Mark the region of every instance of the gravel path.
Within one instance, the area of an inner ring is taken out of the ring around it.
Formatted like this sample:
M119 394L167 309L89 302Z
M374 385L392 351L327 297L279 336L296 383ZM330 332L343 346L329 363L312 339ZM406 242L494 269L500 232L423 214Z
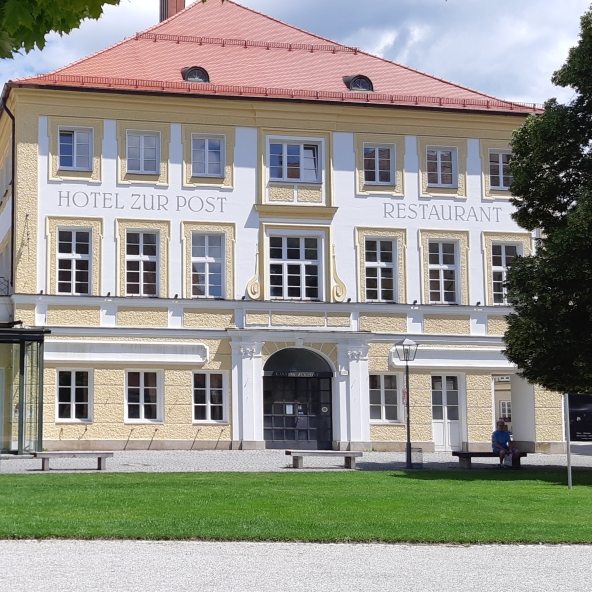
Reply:
M547 592L551 590L588 591L590 587L590 563L592 548L587 546L426 546L367 544L358 545L279 543L140 542L134 541L51 541L0 541L2 561L0 589L15 592L74 592L79 590L137 592L165 591L238 592L386 592L463 591L497 592L501 589L513 592Z
M111 472L193 472L197 471L210 472L224 471L239 472L276 472L291 471L291 459L281 450L263 450L261 451L115 451L113 459L107 459L107 470ZM363 458L358 459L357 470L400 470L405 468L405 453L365 452ZM3 455L0 461L0 473L41 473L41 460ZM52 459L50 462L51 472L67 472L83 470L96 471L96 459ZM523 467L566 467L566 455L533 454L522 460ZM433 469L458 469L458 461L448 453L425 453L423 456L424 468ZM304 460L305 470L311 471L328 470L341 470L344 460L339 458L311 457ZM578 467L592 467L592 445L574 445L572 449L572 465ZM475 468L494 468L498 462L495 458L472 461Z

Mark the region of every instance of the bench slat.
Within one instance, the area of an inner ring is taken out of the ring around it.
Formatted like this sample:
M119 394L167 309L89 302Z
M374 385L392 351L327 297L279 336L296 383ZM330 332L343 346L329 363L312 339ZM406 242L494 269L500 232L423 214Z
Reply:
M332 456L355 457L362 457L364 452L358 451L306 451L308 450L296 451L286 450L285 453L286 455L297 456Z

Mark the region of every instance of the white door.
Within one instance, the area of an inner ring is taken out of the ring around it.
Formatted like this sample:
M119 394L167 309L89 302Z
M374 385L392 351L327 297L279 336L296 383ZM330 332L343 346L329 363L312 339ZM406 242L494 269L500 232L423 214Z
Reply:
M461 430L460 399L457 376L443 376L432 376L432 417L434 442L436 451L449 451L461 449Z

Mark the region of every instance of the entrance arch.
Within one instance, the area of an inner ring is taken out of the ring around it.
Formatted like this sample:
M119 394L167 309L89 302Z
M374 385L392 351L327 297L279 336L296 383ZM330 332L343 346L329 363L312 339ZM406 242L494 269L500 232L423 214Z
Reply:
M264 367L263 389L264 415L264 437L267 448L320 449L332 449L332 369L324 358L313 351L303 348L286 348L275 353L269 358Z

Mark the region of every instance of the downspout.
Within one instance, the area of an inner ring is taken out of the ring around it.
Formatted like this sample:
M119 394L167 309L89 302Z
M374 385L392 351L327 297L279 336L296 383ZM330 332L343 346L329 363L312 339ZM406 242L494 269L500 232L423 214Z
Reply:
M15 255L16 233L15 207L16 193L16 180L15 176L16 168L16 121L14 116L4 101L2 101L2 107L6 112L12 121L12 145L11 149L12 153L11 160L11 183L12 187L11 196L11 218L12 222L11 235L11 271L10 284L14 293L14 286L15 274L14 265Z

